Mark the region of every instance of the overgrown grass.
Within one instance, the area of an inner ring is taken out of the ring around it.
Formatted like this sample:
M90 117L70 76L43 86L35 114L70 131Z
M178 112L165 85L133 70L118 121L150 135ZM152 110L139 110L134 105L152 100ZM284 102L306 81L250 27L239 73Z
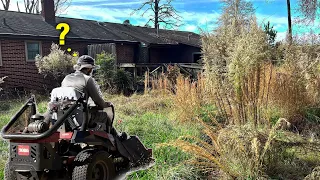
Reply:
M197 169L185 163L185 162L193 157L174 147L158 147L157 144L171 141L183 135L200 136L199 130L197 126L188 124L181 124L175 119L176 115L172 108L172 102L167 98L154 94L148 94L146 95L134 95L129 97L114 95L106 95L105 98L115 104L116 115L114 124L118 131L124 131L131 135L137 135L146 147L153 149L154 156L156 160L156 164L149 169L135 172L129 175L127 179L187 179L198 179L201 175ZM7 101L1 104L0 125L2 128L19 109L26 99L21 100ZM0 168L4 168L8 153L8 145L6 141L0 140L0 147L1 152L0 163ZM45 112L48 99L41 97L38 101L38 109L40 113ZM0 179L4 178L2 172L0 172Z
M171 141L183 135L200 136L199 126L188 124L187 123L183 124L179 123L176 119L176 114L173 109L173 104L168 97L164 97L160 94L147 94L145 95L134 95L130 97L108 96L105 98L114 103L116 107L116 111L115 126L118 131L124 131L132 135L137 135L143 143L146 146L153 149L154 156L156 160L156 164L150 169L134 173L129 176L128 179L186 179L197 179L201 175L196 168L184 163L193 157L174 147L158 147L158 143L163 143Z
M202 170L212 174L215 178L226 179L259 179L263 178L272 179L304 179L315 167L320 165L320 147L318 133L319 126L317 109L319 105L319 55L313 49L306 45L285 45L282 63L275 65L269 58L270 51L266 39L266 35L253 19L249 26L234 27L235 24L221 28L203 37L203 56L206 69L203 77L202 74L196 83L186 78L179 77L175 86L171 88L166 75L152 81L153 92L158 92L160 95L170 97L174 103L172 109L178 114L177 118L180 122L196 124L200 121L204 129L202 138L191 136L180 137L161 146L176 147L196 157L192 164Z

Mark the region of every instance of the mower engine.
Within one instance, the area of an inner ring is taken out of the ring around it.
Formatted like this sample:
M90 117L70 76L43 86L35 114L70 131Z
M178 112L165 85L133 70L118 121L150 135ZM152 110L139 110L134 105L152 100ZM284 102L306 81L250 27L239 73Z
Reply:
M30 117L31 121L33 121L33 122L29 124L27 128L26 128L29 133L42 133L48 130L49 129L49 125L45 122L44 121L44 116L37 114L34 115Z

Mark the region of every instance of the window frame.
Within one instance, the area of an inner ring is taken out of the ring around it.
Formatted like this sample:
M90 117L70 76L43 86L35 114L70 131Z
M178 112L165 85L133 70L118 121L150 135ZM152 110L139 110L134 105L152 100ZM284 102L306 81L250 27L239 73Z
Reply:
M193 63L197 63L199 62L195 62L195 60L194 55L198 54L202 55L202 53L200 52L193 52L192 55L192 61ZM201 58L200 59L201 61Z
M39 43L39 53L42 57L42 42L40 41L36 41L29 40L25 41L25 51L26 59L25 57L27 63L28 62L35 62L35 59L29 59L28 56L28 48L27 44L30 43Z

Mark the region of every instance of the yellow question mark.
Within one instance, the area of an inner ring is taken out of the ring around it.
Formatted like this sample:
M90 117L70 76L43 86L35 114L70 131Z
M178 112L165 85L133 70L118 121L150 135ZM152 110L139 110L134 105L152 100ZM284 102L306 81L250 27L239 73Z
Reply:
M70 26L66 23L59 23L56 27L57 30L61 30L63 27L63 31L60 33L59 42L60 45L65 45L65 37L68 33L70 30Z

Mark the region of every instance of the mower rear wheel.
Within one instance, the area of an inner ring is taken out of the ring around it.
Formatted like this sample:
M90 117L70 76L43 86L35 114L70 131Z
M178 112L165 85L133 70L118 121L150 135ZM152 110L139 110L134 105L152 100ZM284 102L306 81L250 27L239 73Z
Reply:
M113 164L113 160L110 158L108 153L104 151L98 151L98 152L91 150L85 150L87 151L80 152L74 160L75 166L72 173L72 180L110 180L114 178L115 174L115 168Z

